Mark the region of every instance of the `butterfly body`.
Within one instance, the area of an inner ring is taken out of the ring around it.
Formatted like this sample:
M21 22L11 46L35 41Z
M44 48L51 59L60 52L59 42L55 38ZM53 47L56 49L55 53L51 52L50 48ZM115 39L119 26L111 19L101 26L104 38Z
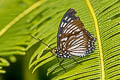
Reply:
M57 37L57 49L55 49L54 54L56 54L57 57L64 58L70 58L72 56L76 56L83 57L87 55L89 53L93 52L95 48L94 46L95 38L93 38L93 36L85 29L83 24L79 17L77 17L75 16L76 12L75 10L70 8L65 14L62 19L59 26Z

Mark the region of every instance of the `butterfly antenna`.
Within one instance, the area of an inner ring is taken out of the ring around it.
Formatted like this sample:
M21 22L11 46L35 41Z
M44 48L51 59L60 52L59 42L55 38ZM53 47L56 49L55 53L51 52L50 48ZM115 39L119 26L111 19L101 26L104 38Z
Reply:
M52 50L52 48L41 40L42 39L36 38L32 35L30 36L36 40L37 40L41 42L45 45Z

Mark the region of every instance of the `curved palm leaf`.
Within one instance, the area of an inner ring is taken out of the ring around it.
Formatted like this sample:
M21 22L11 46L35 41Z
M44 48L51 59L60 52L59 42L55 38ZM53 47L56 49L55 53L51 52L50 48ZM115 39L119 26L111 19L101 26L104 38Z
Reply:
M62 64L67 70L66 74L63 69L59 66L55 56L51 57L50 49L39 41L37 41L33 39L29 45L28 49L35 47L33 46L37 46L30 60L29 67L29 68L33 68L33 72L37 69L44 70L46 73L47 79L57 80L61 79L66 80L74 80L72 79L79 80L77 79L84 80L111 80L119 80L120 78L120 57L120 52L119 54L120 48L120 27L120 15L120 1L118 0L91 0L61 0L50 0L48 1L47 1L43 4L37 9L35 10L38 11L39 9L39 13L32 17L30 21L29 22L33 23L31 30L34 30L33 35L35 35L35 37L39 38L44 42L51 46L52 47L56 47L56 38L58 27L60 20L67 9L72 8L73 8L77 11L77 15L81 17L80 18L84 24L86 29L91 33L97 38L97 40L95 44L96 48L96 50L88 56L82 58L76 57L76 60L80 62L80 64L76 64L73 60L69 59L65 59L67 60Z

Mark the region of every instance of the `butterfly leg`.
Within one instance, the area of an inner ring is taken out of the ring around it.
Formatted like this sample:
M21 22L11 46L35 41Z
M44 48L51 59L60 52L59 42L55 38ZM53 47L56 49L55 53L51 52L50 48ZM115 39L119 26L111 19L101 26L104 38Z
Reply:
M80 62L79 62L75 59L72 57L73 60L78 64L80 64Z
M57 57L58 63L59 61L59 65L62 69L63 67L63 69L66 73L66 69L62 66L62 64L64 61L64 60L63 58L60 62L58 58Z

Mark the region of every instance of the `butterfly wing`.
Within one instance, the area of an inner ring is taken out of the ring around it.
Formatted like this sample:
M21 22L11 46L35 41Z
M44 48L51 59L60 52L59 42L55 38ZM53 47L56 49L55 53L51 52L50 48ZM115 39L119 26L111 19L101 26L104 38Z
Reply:
M75 10L70 8L64 15L60 23L57 36L57 45L58 49L60 45L59 46L60 42L60 38L65 26L66 26L71 22L76 19L80 20L78 19L80 18L75 16L76 12Z
M89 32L85 29L83 24L78 17L75 16L75 12L76 13L74 9L69 9L65 14L60 24L58 34L58 49L64 51L62 52L66 51L73 55L78 56L85 56L86 54L91 52L94 51L94 46L95 38L93 38Z
M66 43L65 47L68 49L66 49L69 53L70 51L70 54L77 56L83 56L88 55L86 54L94 51L94 46L95 38L93 38L89 32L84 28L84 26L81 21L75 20L74 20L72 24L71 22L73 29L71 29L71 32L69 29L65 29L67 30L63 32L66 33L70 32L68 33L73 35L69 36L69 38L66 42Z

